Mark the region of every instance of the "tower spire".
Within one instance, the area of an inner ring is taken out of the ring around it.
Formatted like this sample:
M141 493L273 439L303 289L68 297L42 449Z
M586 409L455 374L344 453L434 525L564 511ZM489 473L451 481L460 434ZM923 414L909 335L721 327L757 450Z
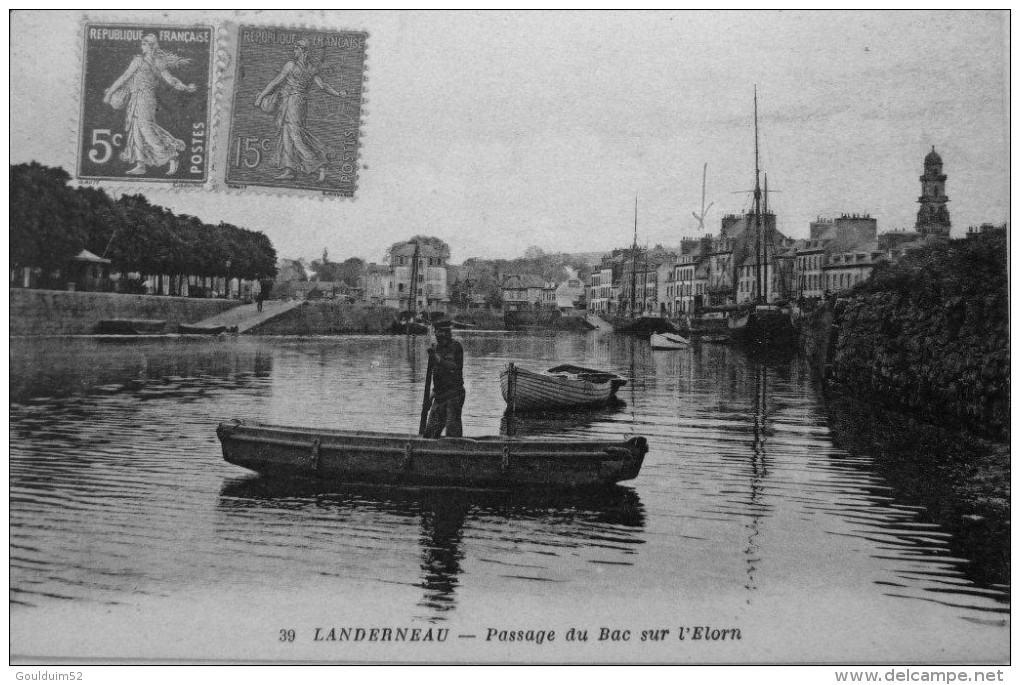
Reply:
M920 177L922 194L918 199L919 206L915 227L918 232L927 236L948 237L951 227L951 223L947 206L948 200L945 190L945 184L947 177L942 171L942 159L933 146L931 151L924 158L924 173Z

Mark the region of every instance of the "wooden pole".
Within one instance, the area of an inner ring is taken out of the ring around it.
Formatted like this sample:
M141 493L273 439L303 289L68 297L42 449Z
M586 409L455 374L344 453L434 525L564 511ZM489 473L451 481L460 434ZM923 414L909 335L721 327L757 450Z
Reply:
M434 358L432 354L429 354L422 405L419 427L419 435L424 436L426 428L428 416L431 405L431 389L433 377L434 365Z
M516 398L517 370L514 363L510 361L509 366L508 380L507 417L507 436L512 437L516 434L515 420Z

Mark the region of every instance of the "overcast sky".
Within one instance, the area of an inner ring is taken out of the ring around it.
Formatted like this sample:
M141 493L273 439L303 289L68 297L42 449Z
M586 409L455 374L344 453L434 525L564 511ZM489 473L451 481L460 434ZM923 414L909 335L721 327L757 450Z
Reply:
M454 263L472 256L514 257L533 244L549 251L596 251L631 243L634 197L639 198L639 241L672 245L699 232L691 211L700 210L703 165L707 162L707 230L716 234L722 214L743 211L753 179L753 88L758 84L762 155L781 232L805 238L812 218L856 212L876 216L880 232L913 227L924 157L934 144L944 161L954 236L963 235L968 225L1009 219L1008 14L999 12L874 12L530 13L204 13L94 15L95 20L212 21L368 30L369 79L362 151L364 164L356 201L282 197L262 192L146 191L152 201L213 223L223 220L266 232L282 257L317 257L326 246L333 260L357 255L378 262L390 243L422 232L448 241ZM72 12L18 12L11 17L11 163L32 161L74 169L82 17Z

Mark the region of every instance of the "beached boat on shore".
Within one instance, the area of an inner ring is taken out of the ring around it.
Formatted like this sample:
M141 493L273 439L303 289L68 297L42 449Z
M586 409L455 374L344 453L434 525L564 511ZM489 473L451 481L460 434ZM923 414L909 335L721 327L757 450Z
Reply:
M550 439L494 437L429 439L418 436L366 431L320 429L235 421L219 424L217 431L225 461L271 477L340 482L466 486L471 487L535 487L568 488L607 485L637 477L648 448L646 438L638 437L617 441L559 441Z
M516 411L527 411L557 409L605 403L613 399L618 389L628 382L622 377L613 373L567 364L553 367L543 372L532 372L510 363L500 374L501 391L504 399Z

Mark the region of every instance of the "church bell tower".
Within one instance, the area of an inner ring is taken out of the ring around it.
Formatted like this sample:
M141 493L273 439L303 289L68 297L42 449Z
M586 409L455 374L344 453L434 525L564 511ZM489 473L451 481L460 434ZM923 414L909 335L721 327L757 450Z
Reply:
M931 151L926 156L924 160L924 173L920 178L922 189L922 195L917 199L920 204L915 225L915 229L923 235L930 236L948 238L951 226L947 205L948 199L945 193L945 184L947 176L942 173L942 160L933 146Z

